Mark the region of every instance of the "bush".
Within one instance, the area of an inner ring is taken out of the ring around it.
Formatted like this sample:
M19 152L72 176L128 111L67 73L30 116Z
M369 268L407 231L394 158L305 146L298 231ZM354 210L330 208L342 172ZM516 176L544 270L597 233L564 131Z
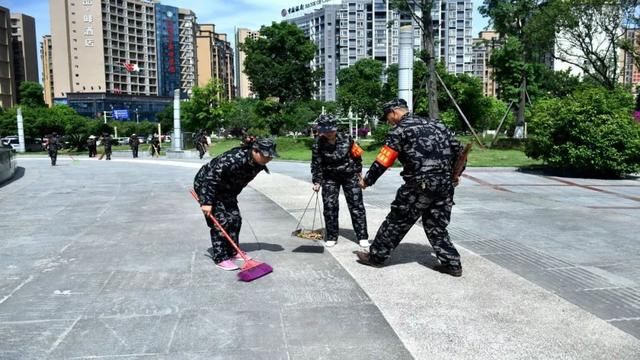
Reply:
M372 136L374 140L372 146L375 146L383 144L390 127L387 123L380 123L373 131Z
M632 114L634 104L631 95L622 89L611 91L601 88L590 88L576 91L572 96L560 99L540 100L533 108L533 115L529 124L529 138L526 142L525 153L535 159L541 159L551 167L576 175L595 177L620 177L640 170L640 125L633 121Z

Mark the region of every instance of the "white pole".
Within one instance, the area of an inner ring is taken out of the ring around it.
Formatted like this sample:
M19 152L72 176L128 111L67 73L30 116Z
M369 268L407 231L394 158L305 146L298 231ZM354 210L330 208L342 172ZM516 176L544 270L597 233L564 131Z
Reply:
M413 25L406 25L399 28L399 55L398 60L399 66L398 89L398 97L404 99L407 103L409 110L413 111L413 63L414 59L413 38Z
M174 120L173 124L174 128L172 142L172 149L175 151L182 151L181 138L181 130L180 107L180 89L174 89L174 111L173 118Z
M114 134L115 138L118 138L117 126L116 128L114 125Z
M23 118L21 109L20 106L17 110L17 122L19 142L17 151L20 153L24 153L26 151L25 144L24 133Z

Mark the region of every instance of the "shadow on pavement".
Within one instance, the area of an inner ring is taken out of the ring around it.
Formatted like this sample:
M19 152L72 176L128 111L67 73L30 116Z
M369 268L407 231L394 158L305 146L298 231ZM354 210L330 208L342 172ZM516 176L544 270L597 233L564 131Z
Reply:
M433 250L430 246L411 243L401 243L392 253L391 257L385 266L389 266L416 262L426 267L431 268L439 264L436 258L433 254Z
M25 172L25 168L21 167L17 167L12 177L4 181L5 182L0 182L0 188L1 188L10 184L18 180L24 176Z
M293 253L316 253L320 254L324 253L324 246L320 245L302 245L292 250Z

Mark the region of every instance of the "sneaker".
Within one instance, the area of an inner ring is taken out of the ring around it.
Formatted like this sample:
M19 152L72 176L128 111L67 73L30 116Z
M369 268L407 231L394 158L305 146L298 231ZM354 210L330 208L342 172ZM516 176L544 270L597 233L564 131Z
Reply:
M336 245L337 243L337 241L333 241L329 240L331 241L325 241L325 247L332 247Z
M358 257L357 262L362 264L374 267L379 268L384 266L383 263L379 263L372 260L369 253L368 252L360 251L356 251L354 252L357 256Z
M216 264L217 267L223 270L227 271L231 271L239 269L239 267L230 260L229 259L220 262Z
M365 248L370 246L369 240L365 239L363 240L359 240L359 244L361 248L362 247Z
M439 264L432 269L441 273L450 275L456 277L461 277L462 275L462 267L460 266L453 266L446 264Z
M244 260L244 258L239 254L241 253L237 253L230 259L234 261ZM244 254L247 260L252 260L252 258L249 254L245 253Z

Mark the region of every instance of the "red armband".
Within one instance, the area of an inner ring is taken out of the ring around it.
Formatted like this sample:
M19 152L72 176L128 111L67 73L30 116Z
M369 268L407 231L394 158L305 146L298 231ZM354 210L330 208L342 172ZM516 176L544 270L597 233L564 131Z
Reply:
M352 157L357 158L361 157L364 152L364 151L358 144L354 143L353 144L351 148L351 153Z
M387 168L391 167L397 158L398 156L398 152L386 145L384 145L382 149L380 151L376 158L376 161L382 165L383 167Z

